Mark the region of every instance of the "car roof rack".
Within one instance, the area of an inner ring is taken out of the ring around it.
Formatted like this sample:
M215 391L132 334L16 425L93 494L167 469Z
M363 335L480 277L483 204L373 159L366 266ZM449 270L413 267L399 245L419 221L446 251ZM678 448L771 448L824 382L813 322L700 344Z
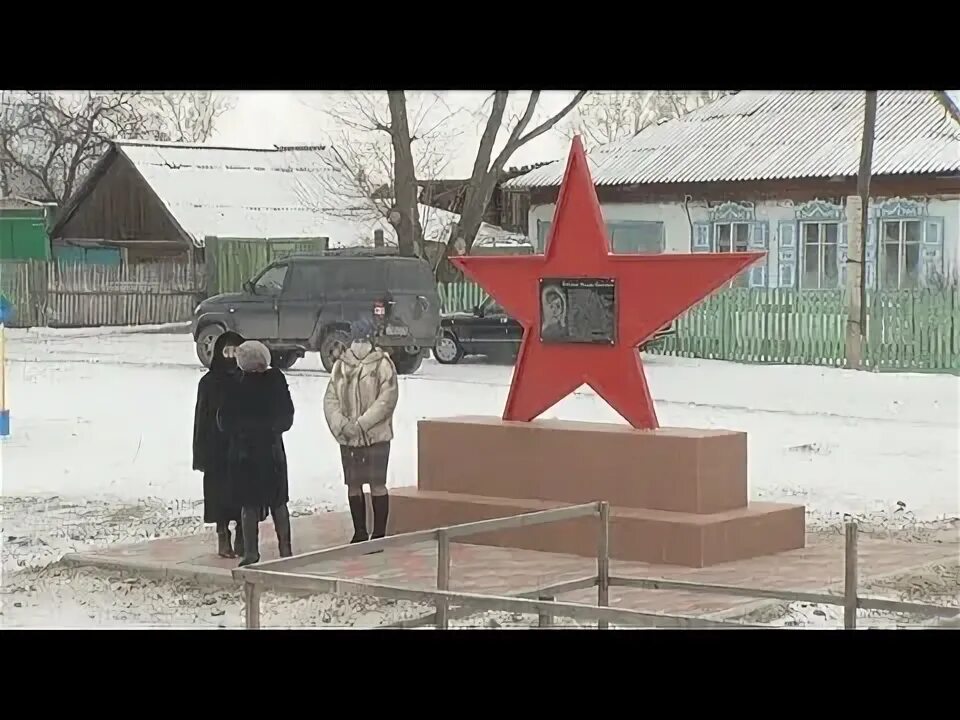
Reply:
M291 253L287 258L321 259L333 257L348 257L358 259L386 258L407 261L407 260L418 261L422 259L415 257L402 256L393 251L385 251L380 248L369 248L361 247L359 248L336 248L324 251Z

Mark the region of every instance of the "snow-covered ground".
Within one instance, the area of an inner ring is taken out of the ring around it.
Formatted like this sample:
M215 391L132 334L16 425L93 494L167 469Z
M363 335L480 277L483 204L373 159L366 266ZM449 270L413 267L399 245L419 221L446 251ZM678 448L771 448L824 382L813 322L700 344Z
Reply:
M662 425L737 429L749 432L750 484L754 498L801 501L817 514L858 513L893 508L900 501L921 520L959 515L960 378L951 375L862 373L817 367L757 366L646 355L646 368ZM8 394L13 432L3 446L3 495L55 493L66 496L195 500L201 497L200 477L189 468L195 386L202 373L188 334L99 334L89 331L70 333L8 331ZM478 363L443 366L428 360L416 375L402 378L389 480L392 486L416 484L416 421L424 417L501 413L510 380L512 368ZM292 497L344 503L338 450L324 423L321 404L327 380L315 356L307 356L288 375L298 416L287 437ZM586 387L548 412L548 417L619 422L613 411Z
M7 391L13 434L2 443L3 532L5 542L3 568L37 567L80 544L197 531L202 479L189 466L195 386L202 374L189 335L158 332L143 333L126 330L30 331L8 330ZM869 516L878 527L893 523L908 527L960 517L960 378L951 375L862 373L817 367L763 366L648 356L644 361L662 425L739 429L749 433L751 495L756 499L802 502L809 508L811 527L834 526L843 513ZM389 476L390 486L413 485L416 480L416 421L424 417L501 413L513 370L507 367L471 362L444 367L429 360L416 375L402 378ZM287 374L298 415L286 438L293 503L306 511L345 505L337 447L324 426L321 403L327 379L315 356L308 356ZM619 422L612 410L586 387L548 412L548 417ZM62 520L62 505L88 509L95 523ZM22 532L48 543L45 550L24 547ZM131 507L138 520L124 525L123 515Z

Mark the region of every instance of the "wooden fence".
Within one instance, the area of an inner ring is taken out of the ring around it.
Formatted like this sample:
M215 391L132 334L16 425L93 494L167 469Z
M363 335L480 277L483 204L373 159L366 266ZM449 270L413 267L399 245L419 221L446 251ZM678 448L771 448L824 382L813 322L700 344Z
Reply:
M441 300L441 306L444 312L453 312L468 311L482 303L487 296L486 292L475 284L466 282L439 284L438 289Z
M180 263L135 264L114 267L37 261L0 263L0 290L14 308L13 326L81 327L85 326L162 324L189 320L197 301L212 293L238 289L249 275L273 259L292 252L322 249L323 240L282 243L261 258L264 243L253 241L212 241L208 254L218 267L213 280L203 267ZM677 333L650 348L651 353L746 362L842 366L845 362L843 339L847 311L842 291L809 291L737 288L716 293L675 321ZM870 368L900 370L960 371L960 290L955 288L872 292L868 294L866 361ZM486 293L474 283L445 283L438 287L445 312L468 310L484 301Z
M223 238L208 236L205 240L206 285L208 295L241 291L244 282L250 279L267 265L277 259L298 253L314 253L326 251L328 244L328 238L305 238L293 239L271 238Z
M676 336L666 338L649 350L661 354L742 362L841 366L845 363L844 333L847 316L843 292L784 289L757 289L737 288L718 292L693 308L675 322ZM960 289L959 288L877 291L868 293L866 363L875 369L951 371L960 370ZM441 296L445 312L467 310L482 301L486 294L478 287L468 282L441 286Z
M89 327L163 324L189 320L196 305L204 295L203 267L177 262L112 266L49 262L2 262L0 266L0 289L15 310L11 326Z

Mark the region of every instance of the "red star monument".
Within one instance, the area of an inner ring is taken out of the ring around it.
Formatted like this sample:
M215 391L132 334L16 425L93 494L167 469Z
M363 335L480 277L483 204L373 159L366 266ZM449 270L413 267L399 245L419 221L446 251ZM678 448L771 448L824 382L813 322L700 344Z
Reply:
M451 258L451 262L486 290L525 330L504 413L504 420L531 421L584 384L589 385L636 429L653 429L659 426L637 347L657 331L766 254L762 252L737 253L613 254L581 141L577 136L573 141L544 255ZM552 318L563 317L560 342L547 331ZM558 310L551 306L557 286L563 288ZM601 286L606 286L603 297L587 288Z

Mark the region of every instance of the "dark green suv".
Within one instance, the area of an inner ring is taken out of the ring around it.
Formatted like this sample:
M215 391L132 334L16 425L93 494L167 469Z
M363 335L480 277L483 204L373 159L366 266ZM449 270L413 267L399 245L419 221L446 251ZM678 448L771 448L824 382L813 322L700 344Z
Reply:
M221 334L229 330L247 339L260 340L271 350L275 367L288 368L307 352L319 352L323 367L330 372L339 353L348 342L350 322L372 315L379 329L377 343L390 353L399 373L413 373L420 367L425 354L436 342L440 323L440 301L434 276L429 264L419 259L393 256L294 255L272 263L245 284L243 292L221 294L204 300L195 310L191 328L200 361L209 368L214 343Z

